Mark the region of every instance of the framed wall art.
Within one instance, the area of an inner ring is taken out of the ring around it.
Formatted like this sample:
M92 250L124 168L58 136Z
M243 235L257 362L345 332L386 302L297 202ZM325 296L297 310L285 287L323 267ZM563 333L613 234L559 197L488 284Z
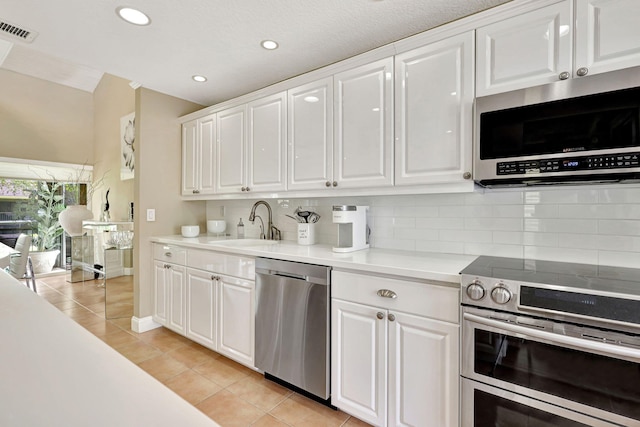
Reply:
M120 118L120 142L121 154L120 158L121 162L121 180L134 179L135 161L135 112L133 112Z

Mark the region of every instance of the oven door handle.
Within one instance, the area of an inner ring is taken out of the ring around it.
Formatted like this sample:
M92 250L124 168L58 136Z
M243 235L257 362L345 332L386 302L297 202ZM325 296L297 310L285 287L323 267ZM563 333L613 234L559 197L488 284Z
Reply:
M463 313L463 319L465 320L511 332L533 338L537 338L551 342L581 350L591 350L603 355L608 355L613 357L637 360L640 356L640 350L620 346L576 337L568 336L546 331L529 328L512 323L480 316L469 313Z

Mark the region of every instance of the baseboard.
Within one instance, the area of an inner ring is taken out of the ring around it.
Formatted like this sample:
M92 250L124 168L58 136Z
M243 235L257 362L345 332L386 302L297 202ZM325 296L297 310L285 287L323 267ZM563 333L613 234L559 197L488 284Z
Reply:
M152 320L152 316L148 316L143 318L138 318L134 316L131 319L131 327L132 331L139 333L147 332L148 331L161 327L162 325Z

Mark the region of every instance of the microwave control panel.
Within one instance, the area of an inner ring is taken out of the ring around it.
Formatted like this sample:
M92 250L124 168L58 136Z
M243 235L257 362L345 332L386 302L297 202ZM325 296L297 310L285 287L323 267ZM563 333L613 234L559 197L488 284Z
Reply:
M640 151L631 153L602 155L580 156L568 158L519 161L498 162L496 166L497 168L496 173L500 176L508 175L535 174L574 171L635 168L640 167Z

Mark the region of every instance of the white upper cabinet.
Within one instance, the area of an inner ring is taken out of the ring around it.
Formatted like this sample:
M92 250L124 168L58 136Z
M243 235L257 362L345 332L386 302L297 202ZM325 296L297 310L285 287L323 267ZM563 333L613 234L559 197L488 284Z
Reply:
M393 58L388 58L337 74L332 78L327 78L289 90L289 143L288 147L289 167L288 190L311 190L392 186L393 182L393 130L392 126L393 110Z
M183 134L182 139L182 195L188 195L211 194L215 193L213 168L214 162L214 150L216 117L214 113L201 118L184 123L182 127Z
M333 175L332 188L335 184L340 188L391 186L393 182L393 58L387 58L382 60L341 73L334 76L335 126Z
M576 30L575 69L584 69L590 75L640 65L640 0L577 0L576 5Z
M569 1L564 1L477 29L477 79L476 96L482 96L554 82L571 76L572 40L571 6Z
M640 26L637 21L640 14L640 2L636 0L578 0L574 2L567 0L477 29L477 96L482 96L554 82L570 78L576 78L640 65Z
M471 177L472 153L472 111L474 95L473 76L473 31L449 38L397 55L395 60L396 78L395 100L396 105L395 185L452 183L468 181Z
M249 125L247 147L247 174L246 185L247 191L257 192L262 191L281 191L286 190L286 91L248 103Z
M332 168L333 144L333 78L327 78L288 90L288 190L311 190L324 188L332 183L333 172Z
M238 193L246 190L245 179L245 138L247 109L246 104L240 106L221 111L217 113L217 128L215 158L216 156L216 193Z
M216 194L275 191L286 190L286 94L283 92L222 111L217 113L216 164Z

